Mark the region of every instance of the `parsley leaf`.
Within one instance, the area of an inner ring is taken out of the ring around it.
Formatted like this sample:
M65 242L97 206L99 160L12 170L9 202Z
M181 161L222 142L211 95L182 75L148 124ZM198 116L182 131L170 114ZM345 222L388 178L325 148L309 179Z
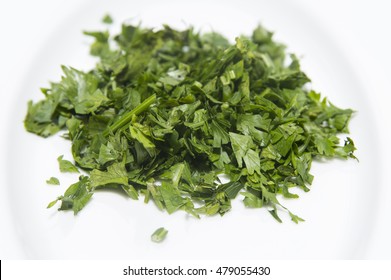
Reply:
M63 159L63 155L62 155L58 157L57 160L59 164L59 168L61 172L68 172L79 173L79 171L77 167L72 163L70 161L66 160Z
M90 175L91 187L94 188L101 186L104 186L108 184L113 184L128 185L128 179L127 172L125 166L125 164L121 162L117 162L107 167L107 171L102 171L95 169L91 171Z
M50 179L46 180L46 183L52 185L60 185L60 183L59 179L55 177L51 177Z

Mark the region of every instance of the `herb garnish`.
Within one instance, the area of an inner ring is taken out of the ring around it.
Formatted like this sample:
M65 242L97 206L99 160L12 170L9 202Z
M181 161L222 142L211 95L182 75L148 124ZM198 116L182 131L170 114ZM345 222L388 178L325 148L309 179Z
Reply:
M60 182L58 178L54 177L50 177L47 181L46 179L46 183L52 185L60 185Z
M169 231L162 227L160 228L158 228L151 236L151 241L158 243L162 242L166 237L168 232Z
M75 173L79 173L79 171L77 167L71 162L63 159L63 155L62 155L58 157L57 160L59 164L59 168L61 172L68 172Z
M85 206L97 188L121 189L134 200L143 194L145 203L152 199L159 209L164 209L169 213L182 209L194 216L224 214L231 209L231 202L240 192L247 207L258 208L267 206L271 215L279 222L278 210L287 210L295 224L303 220L282 206L278 199L278 194L288 198L298 198L291 190L294 186L308 191L314 177L309 172L313 158L354 158L354 142L348 137L341 146L338 133L348 133L348 123L354 111L338 108L314 91L303 87L311 80L302 72L296 55L290 55L290 63L286 66L285 46L274 41L272 33L259 26L255 29L250 37L240 36L232 44L219 33L199 34L191 28L180 32L166 25L158 31L124 24L120 33L112 37L107 31L84 33L94 38L90 53L100 59L95 68L87 73L64 65L62 80L41 91L46 98L36 103L29 102L25 125L27 130L43 137L48 137L62 130L68 130L64 137L72 141L72 152L77 168L71 162L58 158L61 171L78 173L78 167L88 173L48 206L61 202L60 210L72 209L76 214ZM229 178L229 183L220 183L223 174ZM112 18L106 17L105 22L110 23Z

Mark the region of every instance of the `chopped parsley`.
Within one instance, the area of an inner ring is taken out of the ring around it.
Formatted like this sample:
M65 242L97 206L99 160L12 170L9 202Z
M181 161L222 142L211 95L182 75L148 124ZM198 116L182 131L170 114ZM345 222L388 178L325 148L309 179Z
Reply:
M168 232L169 231L162 227L160 228L158 228L151 236L151 241L158 243L162 242L166 237Z
M52 185L60 185L60 182L58 178L54 177L50 177L47 181L46 179L46 183Z
M310 80L301 70L298 58L294 54L287 55L285 46L273 40L273 34L259 26L248 36L236 37L234 45L218 33L200 34L192 28L180 31L165 25L160 29L149 29L123 23L120 34L110 35L108 31L84 32L94 39L89 52L98 59L96 67L86 72L62 65L63 74L61 80L42 90L45 98L36 103L29 102L24 126L28 131L43 137L48 137L62 131L71 144L74 164L60 156L58 160L61 172L84 172L79 181L72 185L48 207L61 203L59 210L73 210L76 215L87 204L97 189L120 189L132 199L139 199L141 195L145 202L152 200L158 208L171 213L181 209L194 216L224 214L231 209L231 200L240 195L246 207L255 208L266 207L271 215L281 223L278 211L287 211L294 223L304 220L292 213L280 203L279 197L298 198L297 194L291 193L292 188L300 188L307 192L313 180L310 170L313 159L354 158L355 145L349 136L341 144L338 134L347 134L349 121L353 113L352 109L340 109L307 86ZM161 228L152 235L152 240L160 241L168 232ZM112 20L108 15L103 21L110 24ZM222 176L228 177L229 181L222 181ZM53 178L47 183L58 183Z

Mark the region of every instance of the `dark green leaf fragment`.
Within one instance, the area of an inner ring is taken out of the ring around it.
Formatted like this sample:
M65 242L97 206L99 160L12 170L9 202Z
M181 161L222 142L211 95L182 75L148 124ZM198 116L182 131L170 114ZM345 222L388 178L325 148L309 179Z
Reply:
M102 171L95 169L91 171L90 176L91 186L92 188L96 188L100 186L104 186L108 184L111 184L128 185L128 176L126 171L125 164L121 162L120 163L116 162L118 163L114 163L108 167L106 171Z
M67 210L72 209L75 215L81 210L82 210L92 197L93 193L91 188L90 183L89 177L85 176L80 176L79 181L76 183L71 185L65 192L63 196L58 198L59 201L61 201L61 206L58 210ZM49 206L53 206L50 203Z

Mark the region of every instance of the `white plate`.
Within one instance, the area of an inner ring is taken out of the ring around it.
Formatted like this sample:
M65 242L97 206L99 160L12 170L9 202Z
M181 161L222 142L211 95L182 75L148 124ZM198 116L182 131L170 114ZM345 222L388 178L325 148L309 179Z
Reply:
M376 209L376 201L379 194L376 187L368 191L368 185L376 186L378 153L371 148L379 146L373 126L373 116L367 105L367 98L349 65L327 36L308 15L287 1L246 1L246 5L233 1L140 1L136 3L117 1L91 1L59 26L30 66L29 75L22 83L17 103L13 106L7 148L7 193L11 205L12 219L25 258L70 258L87 259L102 258L153 259L174 258L178 259L287 258L358 258L365 255ZM314 162L312 172L315 176L311 192L301 195L301 199L284 202L290 210L307 220L299 225L291 223L287 216L283 216L284 224L279 224L263 209L254 210L245 209L240 200L234 201L232 211L222 217L212 217L196 220L181 213L170 215L160 212L152 203L144 205L141 200L136 202L117 193L107 192L97 192L86 208L76 216L69 212L59 212L45 209L48 202L62 193L77 177L59 173L56 158L63 153L66 159L71 159L70 143L57 136L45 140L26 132L21 124L26 112L26 104L29 99L40 100L39 87L48 86L48 80L57 81L61 74L59 65L63 64L86 70L93 66L94 61L88 54L88 39L81 34L81 30L101 29L100 19L107 12L113 16L117 29L123 20L131 18L133 23L141 22L145 26L154 27L166 23L181 28L192 25L203 30L213 29L224 34L233 40L236 35L243 33L248 34L259 23L276 32L276 39L287 44L290 50L303 57L302 62L303 68L313 81L313 87L339 107L351 107L358 111L351 123L351 136L356 142L360 162L335 160L324 163ZM170 230L167 239L161 244L151 243L150 236L155 229L162 226ZM46 185L44 180L56 175L62 183L60 187Z

